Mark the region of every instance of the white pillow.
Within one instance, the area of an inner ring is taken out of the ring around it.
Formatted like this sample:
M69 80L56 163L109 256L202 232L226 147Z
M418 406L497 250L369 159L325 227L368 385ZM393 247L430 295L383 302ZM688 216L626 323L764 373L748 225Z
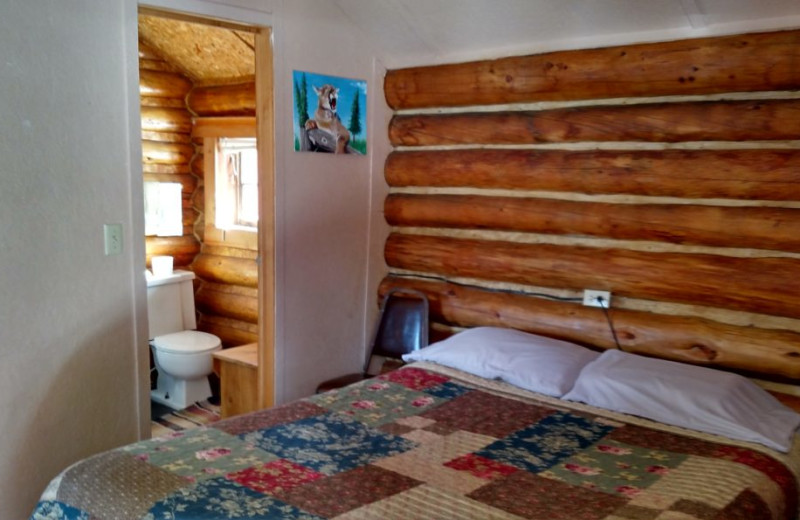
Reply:
M785 452L791 447L793 433L800 424L800 415L786 407L771 395L751 381L741 376L712 369L634 355L610 349L583 369L572 390L563 397L567 400L580 401L594 406L643 417L669 424L746 441L755 442Z
M490 327L478 327L464 331L419 350L403 356L404 361L429 361L468 372L489 379L500 379L522 388L552 396L560 397L571 388L581 369L600 354L575 344L510 329Z

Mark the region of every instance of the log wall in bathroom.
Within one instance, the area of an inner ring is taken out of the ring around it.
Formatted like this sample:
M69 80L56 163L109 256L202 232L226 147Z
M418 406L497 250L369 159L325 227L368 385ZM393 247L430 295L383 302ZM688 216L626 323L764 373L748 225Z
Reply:
M185 104L185 98L192 87L191 81L177 71L150 47L140 41L139 48L141 119L142 123L142 164L145 182L179 182L182 186L183 216L183 236L169 237L146 236L146 253L148 266L153 255L169 255L174 257L174 267L186 269L200 250L200 244L194 234L194 224L198 214L192 207L192 197L198 186L197 178L191 174L190 163L194 153L194 147L191 141L192 117Z
M254 232L252 244L229 243L205 232L205 190L203 182L193 198L194 206L199 213L194 232L202 239L202 247L191 266L197 277L195 300L199 316L198 329L220 336L224 348L256 342L258 338L258 290L257 243ZM253 129L255 112L255 86L251 80L241 83L218 85L197 85L187 96L187 105L193 114L193 141L197 151L191 163L193 173L202 180L205 174L204 139L203 125L228 127L229 131L228 137L240 137L239 133L242 127L249 126Z
M508 326L604 348L615 347L603 311L576 303L585 288L612 292L612 315L623 350L746 371L774 378L800 379L800 48L800 30L560 52L389 71L385 79L385 97L395 113L388 130L393 149L384 166L390 193L385 202L385 217L393 229L384 247L389 274L380 287L383 293L391 286L415 287L429 294L434 330L445 335L456 328L483 325Z
M258 337L258 295L257 250L217 243L205 237L205 204L203 138L195 136L196 123L204 118L222 116L253 116L255 112L255 92L253 81L232 85L195 85L143 41L139 43L142 128L143 170L145 181L180 182L182 186L184 235L177 237L146 237L147 265L152 255L172 255L176 267L195 272L195 302L198 315L198 329L219 336L225 348L256 342Z

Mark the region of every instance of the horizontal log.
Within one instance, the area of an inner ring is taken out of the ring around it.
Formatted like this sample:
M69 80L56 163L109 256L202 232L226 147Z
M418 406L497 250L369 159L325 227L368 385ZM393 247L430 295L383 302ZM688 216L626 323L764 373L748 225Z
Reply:
M143 107L141 110L141 116L142 130L158 132L170 132L190 134L192 131L192 120L191 115L187 110L182 109L155 107Z
M682 303L796 318L800 317L800 295L795 282L800 269L800 260L789 258L740 258L706 254L660 253L620 249L519 243L392 233L385 244L385 260L390 267L450 277L462 277L546 287L577 289L592 288L609 291L623 297Z
M155 71L160 72L175 72L175 68L167 62L159 60L143 59L139 58L139 70Z
M426 146L464 144L519 144L573 142L625 142L629 141L652 142L779 140L794 140L800 135L800 101L795 100L730 101L578 107L553 110L449 114L423 114L394 116L389 125L390 141L395 146Z
M198 330L212 334L220 338L223 348L228 348L256 342L258 341L258 326L238 320L215 316L207 316L201 315L198 321Z
M187 144L193 145L190 135L188 134L169 132L161 132L142 130L141 135L142 140L146 140L159 142Z
M188 175L192 173L188 164L167 164L145 163L143 161L142 166L143 171L145 174L160 175Z
M219 137L256 137L256 118L244 116L230 116L226 117L208 117L196 118L192 130L192 138Z
M185 108L185 98L169 98L147 97L140 97L140 103L141 107L149 107L172 108Z
M138 43L138 54L139 60L143 60L163 61L161 55L151 46L144 42L140 40Z
M203 244L202 252L205 254L220 256L225 256L256 261L259 251L226 245L214 245L205 243L207 244Z
M140 70L140 95L148 97L165 98L184 99L191 89L192 85L191 81L185 77L177 73L146 70Z
M175 143L169 143L146 140L142 140L142 152L143 162L147 163L166 164L184 164L188 165L194 153L194 146L189 144Z
M629 352L685 362L795 379L800 378L800 334L794 332L728 325L700 318L664 315L613 308L610 312L622 349ZM380 285L382 295L392 287L412 288L424 292L429 298L431 319L460 327L491 326L508 327L604 349L616 348L604 315L598 309L585 307L578 304L553 301L523 295L490 291L451 284L394 277L386 277Z
M190 92L187 98L187 106L196 114L202 116L255 116L255 82L237 84L218 86L197 87Z
M391 226L503 230L566 235L578 235L724 247L800 252L800 209L761 207L729 207L669 204L619 204L584 202L530 198L457 195L423 195L391 194L384 202L384 216Z
M592 194L621 194L691 198L728 198L733 199L795 201L800 200L800 150L745 149L741 150L683 150L627 151L593 150L586 151L540 150L477 149L465 150L392 152L385 163L385 176L389 186L464 187L495 189L558 191Z
M214 255L203 253L197 256L192 265L192 269L202 280L219 283L237 285L254 288L258 286L258 268L255 261L247 259Z
M198 310L205 315L212 315L235 319L254 324L258 324L258 290L254 288L249 288L210 283L202 283L200 288L195 294L195 300Z
M388 71L383 82L387 104L394 109L402 109L546 101L670 95L691 95L733 92L796 90L800 87L800 70L796 65L800 57L800 31L778 32L692 39L655 43L624 45L597 49L560 51L536 55L445 65L419 67Z
M151 182L180 183L182 186L182 193L187 194L193 194L197 188L198 181L196 177L188 174L151 173L144 173L144 182Z
M185 235L176 237L157 237L149 236L145 238L146 246L146 262L149 267L151 258L153 255L166 255L173 256L173 262L174 266L187 266L191 264L196 256L200 251L200 245L193 235Z

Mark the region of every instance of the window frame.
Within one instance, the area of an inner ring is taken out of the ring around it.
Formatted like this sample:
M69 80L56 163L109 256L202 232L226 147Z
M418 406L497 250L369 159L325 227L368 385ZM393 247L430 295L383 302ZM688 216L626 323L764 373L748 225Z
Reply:
M235 188L235 193L230 196L235 200L232 218L231 228L240 228L247 230L257 231L258 223L258 215L255 216L255 220L245 220L242 216L242 198L244 186L254 186L256 190L256 205L258 201L257 190L258 183L257 160L257 155L253 157L256 158L256 175L255 184L251 183L245 183L243 179L242 162L244 151L251 151L257 154L257 144L254 137L252 140L252 147L246 146L242 143L235 143L228 149L226 140L252 139L251 138L227 137L217 139L217 151L218 156L216 181L220 178L220 172L222 168L227 169L227 164L222 164L225 159L225 153L237 152L236 164L238 171L238 175Z
M218 155L219 143L222 138L256 137L256 122L254 117L211 117L207 118L196 118L193 135L202 138L203 144L203 155L204 211L204 237L203 242L208 244L229 246L258 251L258 227L251 227L235 226L230 229L221 229L216 226L216 176L219 154Z

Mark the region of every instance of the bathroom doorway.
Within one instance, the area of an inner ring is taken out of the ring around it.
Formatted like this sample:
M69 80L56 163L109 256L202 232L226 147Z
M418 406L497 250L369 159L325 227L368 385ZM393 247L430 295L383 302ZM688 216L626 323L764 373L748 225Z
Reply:
M256 342L258 356L256 400L262 408L273 404L273 337L261 331L273 331L274 270L261 267L265 262L271 265L274 248L272 65L270 29L143 7L139 11L139 49L143 166L145 193L155 193L156 200L179 205L177 224L174 211L145 210L148 216L171 215L173 220L153 226L147 223L146 249L148 269L154 256L172 256L174 268L195 272L195 302L198 313L197 329L218 336L226 349ZM212 157L226 142L238 154L237 175L216 171L232 164ZM257 175L241 174L243 166L253 163L248 152L241 149L249 140L255 148ZM230 199L221 199L219 185L227 189ZM232 207L236 219L219 215ZM257 204L257 219L253 219L253 203Z

